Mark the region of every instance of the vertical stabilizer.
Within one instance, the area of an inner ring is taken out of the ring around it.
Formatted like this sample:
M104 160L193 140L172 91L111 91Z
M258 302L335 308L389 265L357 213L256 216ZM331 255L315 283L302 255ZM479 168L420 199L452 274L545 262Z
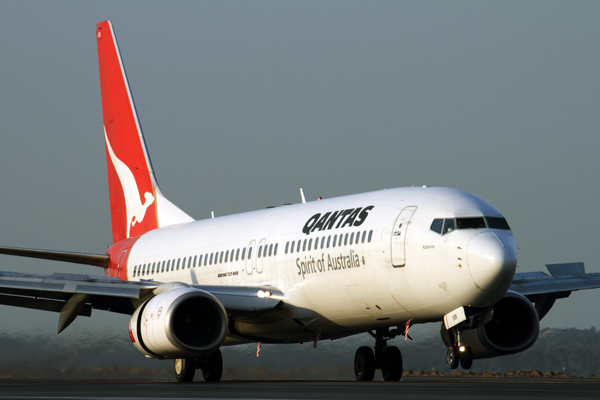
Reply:
M174 205L163 196L156 182L124 68L112 26L109 20L98 24L96 34L98 51L104 127L113 237L113 242L140 235L150 230L163 226L194 221L191 217Z

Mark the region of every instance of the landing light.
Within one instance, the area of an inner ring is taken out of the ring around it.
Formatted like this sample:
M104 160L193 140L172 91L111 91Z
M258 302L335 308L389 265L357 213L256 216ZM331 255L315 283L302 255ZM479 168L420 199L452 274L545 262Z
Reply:
M460 345L459 350L461 353L464 352L465 352L466 348L465 346L461 346Z
M257 297L262 298L268 298L272 295L270 291L266 291L260 290L257 293Z

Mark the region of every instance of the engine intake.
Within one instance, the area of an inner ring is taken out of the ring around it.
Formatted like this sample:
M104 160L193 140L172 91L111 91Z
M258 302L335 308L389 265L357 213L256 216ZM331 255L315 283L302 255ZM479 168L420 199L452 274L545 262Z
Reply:
M526 350L534 344L539 334L539 320L537 312L533 304L524 296L516 292L508 291L502 299L493 306L494 313L491 321L486 324L475 329L462 331L462 344L471 347L474 359L488 358L516 353ZM447 346L451 346L450 334L442 325L442 339Z
M217 298L205 291L188 287L182 287L165 291L152 298L137 309L130 320L130 338L138 350L150 357L157 358L173 358L196 357L211 353L220 347L225 339L227 331L227 316L224 308Z

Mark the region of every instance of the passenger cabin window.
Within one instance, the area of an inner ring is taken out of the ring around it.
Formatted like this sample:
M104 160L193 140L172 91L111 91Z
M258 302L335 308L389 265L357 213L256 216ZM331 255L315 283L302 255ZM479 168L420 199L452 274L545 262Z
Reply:
M244 260L245 258L246 248L243 248L242 250L242 254L241 259Z
M274 247L273 255L275 256L277 255L278 243L276 243Z

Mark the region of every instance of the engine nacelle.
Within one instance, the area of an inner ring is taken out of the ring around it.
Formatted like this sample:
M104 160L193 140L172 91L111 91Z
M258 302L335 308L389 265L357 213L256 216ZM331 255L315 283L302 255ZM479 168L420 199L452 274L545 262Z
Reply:
M136 310L130 321L130 338L137 349L149 357L156 358L174 358L197 357L210 353L219 348L226 338L227 328L227 315L224 308L215 296L205 291L188 287L180 287L162 292L146 302Z
M491 321L484 325L477 328L460 332L463 345L471 347L474 359L488 358L516 353L526 350L534 344L539 334L539 320L537 312L533 304L523 295L509 290L501 300L493 306L494 313ZM450 334L442 325L442 339L447 346L451 346Z

